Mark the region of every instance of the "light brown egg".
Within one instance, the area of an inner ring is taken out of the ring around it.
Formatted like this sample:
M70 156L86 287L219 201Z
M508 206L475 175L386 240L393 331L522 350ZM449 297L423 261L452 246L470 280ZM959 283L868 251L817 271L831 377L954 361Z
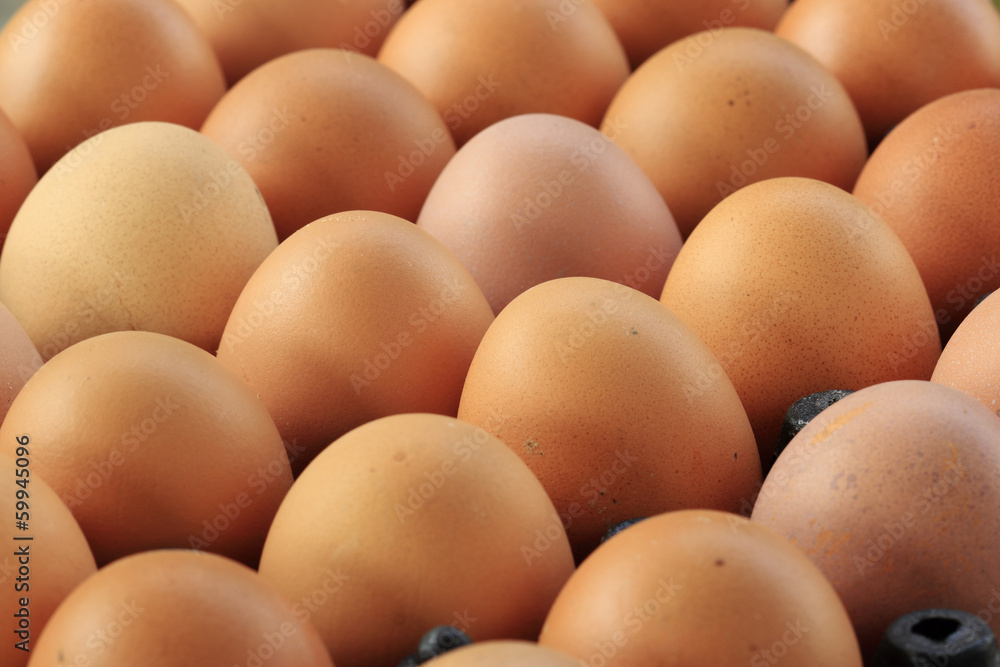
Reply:
M882 217L900 238L917 265L931 300L939 326L947 337L972 308L977 298L1000 287L1000 191L995 185L1000 174L1000 89L985 89L954 94L935 101L906 118L876 149L859 177L853 193Z
M805 51L766 31L748 28L719 28L689 36L660 51L636 71L622 87L608 109L601 129L634 158L661 192L685 238L716 203L743 186L774 177L799 176L825 181L849 191L868 156L862 125L848 95L836 78Z
M433 186L417 223L447 245L471 272L496 313L521 292L546 280L570 276L587 276L620 282L657 298L682 241L675 222L658 191L628 155L598 130L569 118L545 114L527 114L500 121L473 138L448 165Z
M735 665L805 667L861 667L861 655L847 613L832 586L814 564L781 536L740 516L715 511L689 510L659 515L633 525L598 548L570 578L551 609L539 639L540 644L571 654L583 665L628 665L632 667L677 667Z
M358 667L394 665L412 652L425 632L439 625L453 625L475 640L536 638L552 601L574 569L569 544L555 508L530 470L500 441L480 428L439 415L407 414L378 419L347 433L319 455L296 481L275 518L261 560L260 573L290 600L302 600L313 612L311 617L335 662Z
M459 147L488 126L512 115L541 112L567 116L597 127L614 94L630 73L624 50L608 21L592 3L564 0L422 0L407 11L388 36L379 53L379 60L408 79L427 97L446 123Z
M1000 17L992 3L979 0L951 0L944 2L921 0L796 0L782 17L776 29L778 35L795 43L813 55L843 83L859 111L872 145L909 114L940 97L963 90L1000 86Z
M935 367L931 380L936 382L954 387L977 399L992 411L1000 415L1000 291L988 297L971 312L958 327L946 345Z
M160 550L128 557L105 567L74 590L59 608L31 655L30 667L70 666L129 667L136 665L147 667L217 667L221 665L245 665L249 667L334 667L308 617L308 610L285 599L251 569L219 556L181 550Z
M0 107L0 249L2 249L9 227L22 203L37 182L37 173L29 150L23 138Z
M180 7L170 0L28 0L0 32L0 105L24 136L39 172L44 173L71 148L109 128L139 121L165 121L197 129L226 89L222 70L208 40Z
M783 177L748 186L720 203L701 223L682 248L665 285L661 301L688 323L718 358L740 396L755 433L763 462L770 460L785 412L798 398L830 388L855 389L894 379L929 379L941 349L933 312L914 263L892 230L862 202L832 185L807 179Z
M545 282L516 297L487 331L469 369L458 412L459 418L482 427L505 442L538 476L562 517L578 562L594 548L608 528L622 521L675 509L702 507L738 511L759 486L761 471L751 429L735 390L712 353L682 321L657 301L629 287L594 278L574 277Z
M1 425L12 402L26 382L38 369L42 364L42 360L27 333L5 305L0 302L0 423Z
M287 55L271 62L244 78L223 98L205 122L202 132L221 146L249 172L263 193L281 241L312 220L343 211L376 210L414 221L435 179L456 150L445 124L425 98L405 79L367 56L336 49L315 49Z
M567 654L544 647L531 642L511 640L497 640L477 643L449 651L428 663L429 667L578 667L579 663Z
M210 351L216 350L228 315L249 276L278 243L266 206L249 175L217 146L195 131L168 123L137 123L113 129L92 138L64 157L33 189L16 217L0 258L0 298L24 327L45 360L71 345L94 335L121 330L149 330L177 337Z
M632 67L636 68L662 48L684 37L710 29L738 26L772 30L789 4L788 0L594 0L594 4L602 11L611 23L626 49Z
M996 545L1000 527L1000 420L976 400L955 389L930 382L900 381L871 386L840 400L815 417L788 445L767 477L755 505L752 518L790 539L812 559L830 580L848 610L865 655L869 658L890 622L907 612L931 608L951 608L978 614L998 632L1000 619L994 610L1000 605L1000 552Z
M95 561L84 535L71 513L51 488L33 469L32 458L34 446L28 432L3 439L0 457L0 511L5 519L4 547L0 557L0 615L4 620L6 638L0 645L0 663L7 667L25 667L41 633L59 604L77 585L96 571ZM23 528L16 521L25 521Z
M282 441L265 409L242 381L207 352L172 337L146 332L118 332L95 337L74 345L50 360L30 379L14 401L0 430L0 442L10 443L25 433L31 437L31 468L58 493L78 521L100 566L128 554L158 548L197 548L223 554L256 565L270 523L293 478Z
M354 0L334 2L327 0L285 0L279 3L268 0L177 0L192 16L211 42L231 86L252 70L275 58L295 51L322 47L347 49L375 56L389 31L405 10L405 0Z
M334 215L309 224L282 243L251 278L231 314L217 358L243 377L268 409L291 452L297 471L336 438L361 424L383 416L406 412L431 412L455 416L466 373L476 349L493 316L485 297L461 263L437 240L408 221L383 213L359 211Z

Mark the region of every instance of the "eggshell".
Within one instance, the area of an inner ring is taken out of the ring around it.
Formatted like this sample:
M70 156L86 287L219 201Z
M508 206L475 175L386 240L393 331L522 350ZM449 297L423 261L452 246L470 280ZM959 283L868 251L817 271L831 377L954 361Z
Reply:
M790 176L809 177L850 190L868 155L862 125L847 93L834 76L805 51L768 32L750 28L718 28L691 35L662 50L643 64L624 84L607 110L601 129L632 156L659 189L685 238L717 202L745 185L772 178Z
M28 0L0 32L0 105L24 136L39 172L44 173L71 148L109 128L139 121L165 121L197 129L225 90L222 70L208 40L181 8L169 0Z
M219 59L230 86L252 70L275 58L295 51L322 47L351 49L374 57L388 32L405 10L404 0L356 0L333 2L326 0L285 0L279 3L268 0L177 0L192 16L209 39Z
M733 387L710 351L680 319L653 299L629 287L593 278L574 277L549 281L527 290L498 315L476 352L460 399L459 418L480 426L504 441L538 475L563 519L578 562L595 547L608 528L624 520L680 508L705 507L735 511L755 492L761 479L760 465L747 417Z
M978 614L998 632L1000 620L990 609L997 604L996 589L1000 581L1000 555L995 542L1000 526L1000 419L961 391L930 382L898 381L871 386L842 399L816 417L789 444L764 482L751 518L787 537L808 555L829 578L847 608L866 656L870 656L889 623L906 612L930 608L951 608Z
M752 425L763 462L770 460L785 412L798 398L833 387L848 390L896 379L929 379L942 348L930 303L913 261L894 232L862 202L832 185L802 178L782 178L751 185L725 199L704 219L684 245L665 284L661 301L686 321L716 355L737 390Z
M23 138L0 108L0 249L2 247L11 223L24 200L37 182L37 173L29 150Z
M414 221L434 181L456 150L446 125L425 98L403 78L367 56L336 49L314 49L285 56L268 63L247 76L221 100L206 121L201 131L220 145L249 172L261 190L282 241L305 224L324 216L354 209L372 209Z
M180 338L212 352L217 348L229 312L253 271L278 243L265 203L247 173L212 142L192 130L168 123L135 123L97 135L63 158L34 188L17 215L0 258L0 298L22 324L45 360L72 344L98 334L124 330L149 330Z
M482 642L451 650L433 660L432 667L578 667L579 663L568 655L530 642L510 640L500 640L496 641Z
M496 313L524 290L546 280L569 276L589 276L625 283L657 299L682 240L668 208L650 180L626 153L597 130L572 119L546 114L527 114L501 121L478 134L447 166L434 185L417 222L451 249L476 279Z
M975 398L992 411L1000 415L1000 291L988 297L964 319L946 345L935 367L931 380L958 389Z
M10 443L25 433L31 437L31 468L58 493L78 521L100 566L127 554L163 547L197 547L256 564L267 529L293 477L280 437L265 409L240 379L209 354L183 341L150 332L115 332L80 342L51 359L28 381L12 405L0 430L0 442Z
M789 0L592 0L594 4L605 14L625 47L632 67L636 68L662 48L684 37L710 29L718 29L728 26L741 26L772 30L789 4Z
M379 53L379 60L411 81L431 102L447 124L459 147L487 126L514 115L539 112L567 116L597 127L614 94L628 76L629 68L624 50L607 19L589 2L569 2L565 0L423 0L408 10L389 34Z
M242 665L266 664L270 667L334 667L313 627L308 622L308 611L286 600L249 568L219 556L179 550L162 550L131 556L105 567L75 590L58 610L31 655L30 667L46 667L57 664L114 667L141 665L151 667Z
M859 177L853 193L873 208L900 237L916 264L930 296L936 319L946 336L950 334L972 308L977 298L1000 287L1000 190L995 186L1000 175L1000 90L993 89L962 92L939 99L909 116L878 146Z
M843 83L860 113L870 141L874 144L908 115L938 98L963 90L1000 86L1000 17L992 3L979 0L950 0L946 2L930 2L924 0L798 0L791 4L776 28L776 33L811 53Z
M0 364L0 423L2 423L12 402L26 382L38 369L42 364L41 358L27 334L11 313L7 307L0 303Z
M384 213L357 211L330 216L307 225L279 246L249 281L232 312L218 354L219 360L243 377L270 412L287 444L295 446L295 467L299 470L325 446L351 429L379 417L404 412L431 412L455 416L465 376L475 351L493 316L485 297L459 261L437 240L411 223Z
M778 664L794 667L862 667L861 656L847 613L832 586L814 564L784 538L742 517L716 511L692 510L662 514L632 526L597 549L570 578L552 607L539 640L540 644L570 653L583 664L615 664L639 667L690 667L749 664L753 667Z
M296 481L274 520L261 561L261 576L275 585L288 599L313 601L313 620L336 663L366 667L396 664L412 651L426 631L438 625L454 625L477 641L492 639L532 639L537 636L547 610L574 568L569 543L552 503L531 471L501 442L480 428L439 415L407 414L387 417L366 424L341 437L315 459Z
M37 639L59 604L77 585L96 571L95 561L83 533L70 512L49 485L34 471L31 457L34 448L30 435L23 433L3 439L0 457L0 511L5 519L4 548L0 558L0 615L4 620L6 637L0 646L0 663L7 667L25 667L36 646ZM16 517L25 521L26 529L17 530ZM27 504L28 510L18 507L19 502Z

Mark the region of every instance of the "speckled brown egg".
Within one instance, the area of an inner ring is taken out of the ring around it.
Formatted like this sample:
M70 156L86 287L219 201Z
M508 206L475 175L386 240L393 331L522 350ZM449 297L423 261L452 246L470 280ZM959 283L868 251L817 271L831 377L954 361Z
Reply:
M188 14L171 0L30 0L13 16L0 33L0 105L21 132L30 149L39 172L44 173L67 152L85 140L109 128L139 121L166 121L197 129L226 89L222 71L211 45Z
M952 94L927 105L903 121L875 150L858 179L854 192L892 227L913 258L929 293L939 327L948 336L972 308L977 298L1000 287L1000 189L994 187L1000 177L1000 89L985 89Z
M414 221L433 183L456 149L447 128L428 101L405 79L368 56L337 49L315 49L293 53L271 61L240 81L215 107L201 131L224 148L254 178L271 212L280 239L285 239L302 226L324 216L351 210L376 210Z
M330 216L307 225L283 242L252 277L232 310L217 357L244 378L271 413L299 469L334 440L351 429L379 417L406 412L430 412L454 416L468 367L477 347L493 316L484 295L460 262L436 239L410 222L384 213L357 211Z
M698 33L672 44L642 65L621 88L606 113L601 129L629 153L650 177L669 206L685 239L715 204L743 186L774 177L801 176L824 181L850 190L867 157L863 127L850 99L836 78L805 51L766 31L749 28L722 28Z
M572 2L568 0L422 0L406 12L388 36L377 58L409 80L429 99L445 121L459 146L488 126L512 115L541 112L567 116L597 127L612 97L630 73L625 51L607 20L591 2Z
M98 334L126 330L154 331L177 337L214 352L234 303L253 271L278 243L266 206L249 175L219 147L195 131L171 123L134 123L99 134L70 152L41 179L18 212L0 257L0 298L22 324L45 360L76 342Z
M751 518L785 536L806 553L828 577L849 612L865 655L870 657L888 624L905 613L928 608L952 608L978 614L997 632L1000 618L995 612L1000 575L1000 553L996 545L1000 524L1000 419L974 399L957 390L931 382L899 381L876 385L847 396L818 415L790 443L766 478Z
M789 667L862 667L858 644L845 609L833 588L814 564L781 536L740 516L715 511L691 510L662 514L633 525L600 546L574 573L551 608L538 642L542 645L569 653L584 665L628 665L632 667L677 667L737 665L756 667L779 664Z
M458 416L501 438L538 476L563 519L578 561L594 549L606 531L620 522L669 510L698 507L738 511L759 485L760 465L746 413L716 357L681 320L656 300L626 286L594 278L570 277L541 283L515 298L487 331L472 362L461 397Z
M9 227L22 203L37 182L37 172L30 152L23 138L0 108L0 249L2 249Z
M717 357L736 388L753 426L763 461L770 460L785 412L798 398L830 388L855 389L894 379L929 379L941 347L928 297L912 260L894 232L863 203L832 185L807 179L783 177L748 186L720 203L697 227L680 252L664 288L661 300L691 326Z
M657 299L682 241L675 222L658 191L631 158L598 130L569 118L547 114L527 114L500 121L473 138L447 166L434 185L416 222L448 246L470 271L497 313L521 292L545 280L571 276L589 276L627 284Z
M995 292L974 308L958 327L946 345L935 367L931 380L959 389L981 402L992 411L1000 415L1000 292Z
M1000 86L1000 17L992 3L979 0L950 0L946 2L917 0L796 0L782 17L776 29L778 35L795 43L813 55L836 75L846 88L860 113L870 141L874 144L909 114L940 97L963 90Z
M42 364L42 359L27 333L5 305L0 303L0 365L0 424L1 424L12 402L26 382Z

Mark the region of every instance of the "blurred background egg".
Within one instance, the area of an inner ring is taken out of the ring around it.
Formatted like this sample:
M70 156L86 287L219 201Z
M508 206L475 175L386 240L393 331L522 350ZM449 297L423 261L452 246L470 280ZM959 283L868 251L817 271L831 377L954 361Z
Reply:
M743 186L774 177L799 176L825 181L844 189L850 189L868 156L861 122L844 88L832 74L806 52L769 32L748 28L719 28L683 38L650 58L624 84L607 110L601 130L628 152L652 180L670 208L685 239L715 204Z
M290 600L306 599L325 588L331 595L311 616L336 664L371 667L397 664L413 650L424 633L439 625L453 625L475 640L536 638L552 601L574 569L568 540L552 503L534 475L503 443L483 430L441 415L405 414L375 420L347 433L322 452L299 477L281 507L268 536L260 567L261 577L275 585Z
M848 91L860 114L872 146L909 114L940 97L963 90L1000 86L1000 17L992 3L982 0L950 0L943 2L920 0L795 0L775 28L777 34L809 52L835 75Z
M9 227L22 203L37 182L37 172L30 152L23 138L0 107L0 249L2 249Z
M1000 581L1000 552L996 541L1000 528L1000 419L976 400L955 389L931 382L895 381L868 387L836 402L813 419L788 445L765 480L751 518L791 540L826 574L847 608L866 657L870 657L889 624L904 613L931 608L957 609L981 615L996 632L1000 627L1000 616L991 611L998 603L996 591Z
M389 34L378 55L380 61L412 82L429 100L447 124L459 146L490 125L513 115L538 112L565 115L596 127L615 93L630 73L625 51L608 21L590 1L548 0L420 0L404 15Z
M0 257L0 299L24 327L44 359L89 336L124 330L154 331L177 337L214 353L235 300L253 272L278 243L267 208L249 175L217 146L197 132L174 124L149 122L126 125L95 136L64 157L40 181L18 212Z
M624 283L657 299L682 240L664 200L643 172L625 152L594 128L565 117L546 114L527 114L503 120L483 131L462 148L436 181L416 222L448 246L474 276L496 313L527 288L547 280L571 276L588 276Z
M16 319L4 305L0 302L0 424L1 424L13 400L26 382L42 364L42 360L27 333Z
M945 347L935 367L931 380L936 382L954 387L977 399L992 411L1000 415L1000 292L995 292L976 306L957 328Z
M324 216L351 210L376 210L414 221L435 179L456 150L447 127L428 102L407 80L367 56L338 49L314 49L286 55L257 69L228 92L207 119L201 131L225 149L253 177L270 209L280 239L285 239L302 226Z
M29 146L39 173L45 173L60 157L85 140L112 127L140 121L166 121L197 129L226 89L222 71L209 42L188 15L171 0L30 0L9 20L0 35L0 106L19 130Z
M740 396L755 433L762 461L770 460L785 412L800 397L832 388L855 389L894 379L929 379L942 348L928 297L912 259L891 229L859 200L832 185L802 178L781 178L750 185L727 198L709 213L685 243L667 279L661 300L696 332L718 358Z

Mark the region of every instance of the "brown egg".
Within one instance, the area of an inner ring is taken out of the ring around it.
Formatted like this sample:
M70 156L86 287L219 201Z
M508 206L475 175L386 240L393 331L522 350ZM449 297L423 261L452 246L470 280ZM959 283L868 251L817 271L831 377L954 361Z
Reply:
M595 128L568 118L546 114L527 114L501 121L479 134L457 154L434 184L417 223L447 245L470 271L497 313L521 292L543 281L568 276L589 276L624 283L657 299L682 241L675 222L658 191L629 156Z
M0 363L0 423L1 425L12 402L26 382L38 369L42 364L42 360L27 333L5 305L0 303Z
M570 578L551 609L539 640L542 645L566 652L585 665L628 665L632 667L676 667L733 665L805 667L862 667L858 644L842 602L818 568L784 538L740 516L715 511L691 510L662 514L633 525L598 548Z
M947 343L935 367L931 380L936 382L954 387L977 399L992 411L1000 415L1000 291L988 297L966 317Z
M169 0L28 0L0 32L0 105L24 136L40 173L46 172L62 156L83 141L111 127L141 121L165 121L197 129L226 89L222 71L207 39L183 10Z
M992 3L979 0L950 0L946 2L929 2L923 0L796 0L782 17L776 29L778 35L795 43L813 55L836 75L846 88L859 111L871 143L875 144L896 124L921 107L945 95L968 89L1000 86L1000 17Z
M0 663L7 667L25 667L36 646L37 638L62 600L81 582L97 570L94 558L83 534L71 513L47 483L35 472L32 459L34 444L29 434L23 433L5 438L0 459L0 510L5 520L4 547L0 557L0 615L4 620L5 639L0 646Z
M571 2L567 0L423 0L408 10L388 36L377 58L409 80L428 98L448 125L459 147L484 128L512 115L539 112L567 116L596 127L615 93L630 72L625 52L607 19L589 2Z
M252 277L232 311L217 358L242 376L264 403L293 454L297 471L331 442L353 428L379 417L406 412L431 412L454 416L468 367L482 337L493 318L489 305L471 276L442 244L413 224L385 213L358 211L331 216L309 224L280 245Z
M578 562L592 550L609 527L626 520L675 509L701 507L736 511L758 488L761 472L750 426L734 389L712 353L682 321L655 300L631 288L599 279L576 277L545 282L523 293L501 312L484 337L469 370L459 408L459 418L482 427L505 442L537 474L564 521Z
M835 77L807 53L770 33L752 28L718 28L693 35L677 42L653 56L628 79L608 109L601 129L627 151L649 176L667 202L685 239L715 204L745 185L775 177L800 176L824 181L850 190L867 157L863 126L847 94Z
M227 318L243 286L260 263L278 244L266 206L249 175L213 143L193 130L167 123L137 123L107 131L78 146L39 181L18 213L0 257L0 299L20 321L45 360L74 343L94 335L121 330L149 330L177 337L210 351L216 350Z
M450 651L428 662L429 667L579 667L579 662L568 655L530 642L510 640L499 640L476 643Z
M162 550L132 556L105 567L78 587L59 608L31 656L30 667L71 666L130 667L138 664L147 667L216 667L222 665L246 665L252 667L334 667L315 630L308 622L308 610L285 599L251 569L219 556L181 550Z
M846 397L823 411L790 442L765 480L751 518L787 537L808 555L829 578L849 612L865 655L870 656L888 625L903 613L930 608L958 609L978 614L998 632L1000 619L993 611L1000 602L1000 556L996 537L1000 531L1000 420L974 399L953 388L929 382L897 381L869 387Z
M594 4L602 11L611 23L627 51L632 67L636 68L660 49L684 37L710 29L719 29L729 26L741 26L772 30L789 4L788 0L594 0Z
M395 665L415 649L424 633L438 625L453 625L475 640L536 638L552 601L574 569L569 544L555 508L530 470L501 442L482 429L440 415L410 414L386 417L366 424L338 439L310 464L293 486L275 518L261 560L260 573L289 599L313 603L311 617L335 662L356 667Z
M894 379L929 379L942 348L929 301L913 261L892 230L856 198L826 183L800 178L782 178L747 186L715 207L685 243L666 282L661 301L682 318L714 352L738 392L754 430L763 462L770 460L785 412L798 398L830 388L855 389Z
M876 149L858 179L853 193L868 205L892 227L914 259L929 294L937 322L947 336L972 308L977 298L1000 287L1000 192L995 186L1000 167L1000 89L960 92L929 104L903 121Z
M9 120L4 112L0 108L0 250L5 241L10 225L24 200L37 181L37 173L29 150L19 132Z
M423 96L400 76L367 56L335 49L317 49L290 54L267 64L243 79L217 104L201 131L223 147L238 162L245 167L260 188L282 241L306 224L321 217L348 210L371 209L415 220L432 184L456 149L446 126Z
M252 70L269 61L294 51L323 47L347 49L375 56L385 37L405 9L404 0L356 0L333 2L326 0L288 0L278 3L268 0L177 0L192 16L209 39L220 61L230 86Z
M72 346L46 363L27 383L13 403L0 430L0 442L11 443L24 433L31 437L31 470L46 480L72 511L101 565L131 553L163 547L189 547L213 551L256 565L270 523L293 478L282 441L265 409L239 378L206 352L175 338L148 332L118 332L92 338Z

